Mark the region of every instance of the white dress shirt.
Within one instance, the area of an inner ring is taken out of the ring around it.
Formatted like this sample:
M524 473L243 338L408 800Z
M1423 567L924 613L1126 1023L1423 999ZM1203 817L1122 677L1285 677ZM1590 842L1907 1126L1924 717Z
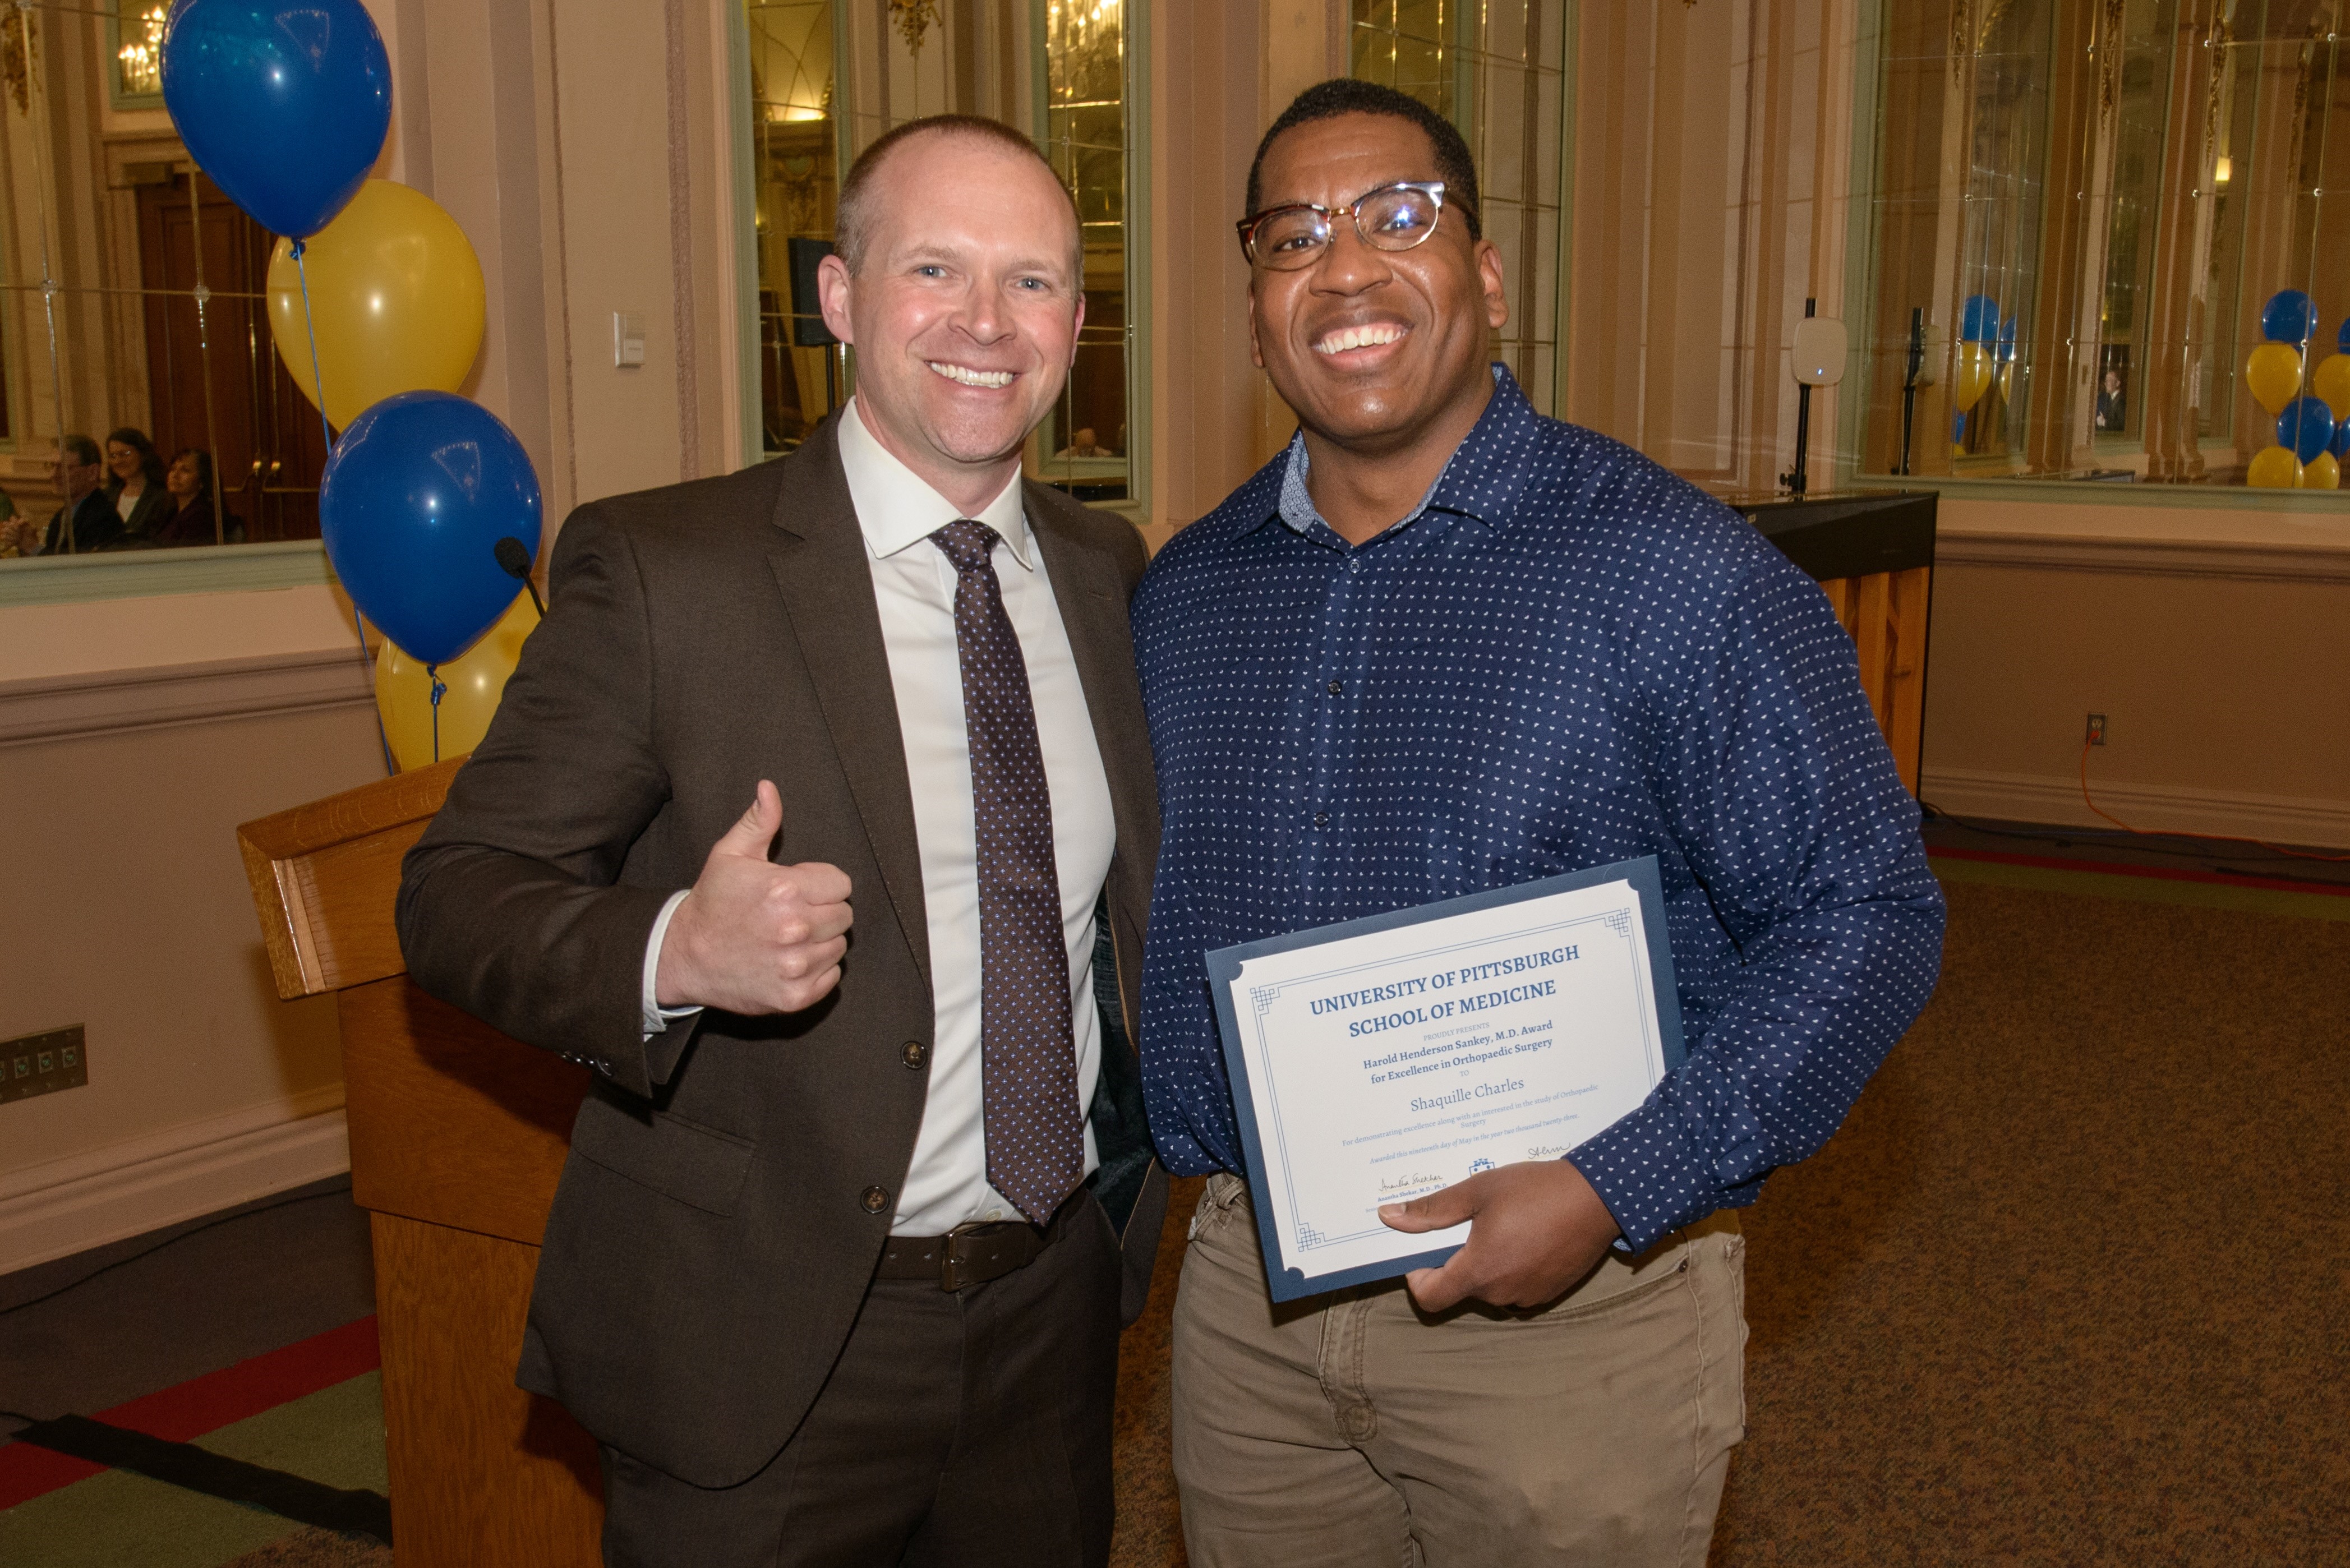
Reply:
M929 536L963 514L886 450L862 422L853 398L837 427L840 455L868 553L906 758L923 880L935 1019L925 1109L892 1225L892 1234L939 1235L968 1221L1019 1218L1017 1210L987 1183L983 1080L981 954L973 797L953 607L956 570ZM1049 795L1069 971L1079 1114L1089 1108L1098 1075L1101 1043L1092 981L1096 909L1116 844L1111 798L1076 664L1042 557L1024 517L1018 475L977 516L1004 541L993 554L1004 606L1025 659ZM649 1035L691 1010L658 1008L653 986L660 944L681 892L660 911L647 948L643 985L644 1027ZM1091 1125L1084 1130L1087 1173L1099 1163ZM868 901L858 919L874 919Z

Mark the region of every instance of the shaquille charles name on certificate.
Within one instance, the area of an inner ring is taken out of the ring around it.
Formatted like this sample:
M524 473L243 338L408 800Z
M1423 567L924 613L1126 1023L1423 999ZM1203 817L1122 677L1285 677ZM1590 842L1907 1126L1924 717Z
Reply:
M1649 857L1227 949L1208 955L1273 1296L1283 1301L1441 1262L1465 1240L1467 1227L1418 1236L1392 1231L1378 1220L1378 1206L1421 1196L1505 1162L1558 1158L1637 1106L1681 1057L1679 1014L1665 942L1658 866Z

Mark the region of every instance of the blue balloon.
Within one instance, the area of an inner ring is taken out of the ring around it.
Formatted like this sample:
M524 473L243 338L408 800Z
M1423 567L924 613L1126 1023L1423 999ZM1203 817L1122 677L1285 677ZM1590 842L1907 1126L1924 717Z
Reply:
M2274 294L2263 307L2261 321L2262 330L2266 340L2298 345L2305 343L2314 330L2317 316L2315 306L2307 293L2295 289L2285 289Z
M383 40L359 0L177 0L168 20L160 74L167 110L194 161L238 205L271 232L302 239L321 230L357 193L380 153L390 124L391 73Z
M2350 421L2337 421L2329 448L2337 460L2350 459Z
M2345 318L2337 332L2337 348L2340 352L2350 354L2350 318Z
M2002 363L2012 363L2018 358L2018 324L2016 318L2010 317L2001 326L1998 332L1994 356L1996 360Z
M2306 463L2328 449L2335 434L2335 422L2327 403L2314 396L2303 396L2287 404L2277 418L2277 444L2292 449L2300 462Z
M1988 296L1978 294L1968 296L1962 308L1961 341L1991 344L1997 337L2001 319L1998 305Z
M399 393L365 409L344 432L328 462L320 485L321 534L334 569L359 610L407 654L427 665L448 662L477 640L512 604L516 586L496 559L496 542L510 535L535 557L541 535L541 494L531 463L520 442L497 418L467 399L437 390Z

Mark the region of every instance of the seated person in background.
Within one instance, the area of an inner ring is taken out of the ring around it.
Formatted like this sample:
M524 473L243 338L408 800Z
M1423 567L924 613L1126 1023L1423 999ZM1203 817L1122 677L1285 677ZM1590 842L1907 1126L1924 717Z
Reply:
M64 495L64 503L50 520L37 554L85 554L104 548L123 538L124 524L100 487L103 470L99 446L88 435L68 434L61 440L57 461L57 482ZM68 514L72 520L69 535L65 527Z
M1055 454L1062 458L1093 458L1114 457L1117 453L1100 446L1095 430L1089 428L1080 428L1074 432L1071 444Z
M111 431L105 441L105 459L109 476L105 485L108 497L122 524L124 535L114 548L145 547L154 545L153 531L172 516L176 504L164 489L164 463L147 434L134 427L123 427Z
M41 534L39 525L30 518L20 514L12 497L0 490L0 560L39 554Z
M216 531L214 521L213 469L211 454L200 449L185 448L174 455L163 477L162 487L173 508L155 529L151 542L160 547L183 547L243 542L243 520L229 516L224 529Z

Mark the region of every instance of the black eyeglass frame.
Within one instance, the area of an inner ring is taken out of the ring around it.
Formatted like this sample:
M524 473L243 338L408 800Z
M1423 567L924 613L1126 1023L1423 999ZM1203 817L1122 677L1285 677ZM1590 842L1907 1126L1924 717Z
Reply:
M1325 246L1336 241L1336 221L1342 216L1351 219L1358 236L1367 247L1396 254L1420 245L1437 231L1447 205L1447 185L1443 181L1423 182L1394 182L1365 192L1353 202L1335 209L1310 202L1283 203L1236 221L1235 228L1245 256L1253 266L1264 266L1272 270L1303 270L1312 260L1294 268L1282 268L1259 257L1255 246L1255 232L1268 219L1291 212L1311 212L1321 217L1326 232ZM1363 224L1362 208L1376 198L1399 191L1412 191L1432 198L1438 215L1419 236L1400 246L1381 244Z

